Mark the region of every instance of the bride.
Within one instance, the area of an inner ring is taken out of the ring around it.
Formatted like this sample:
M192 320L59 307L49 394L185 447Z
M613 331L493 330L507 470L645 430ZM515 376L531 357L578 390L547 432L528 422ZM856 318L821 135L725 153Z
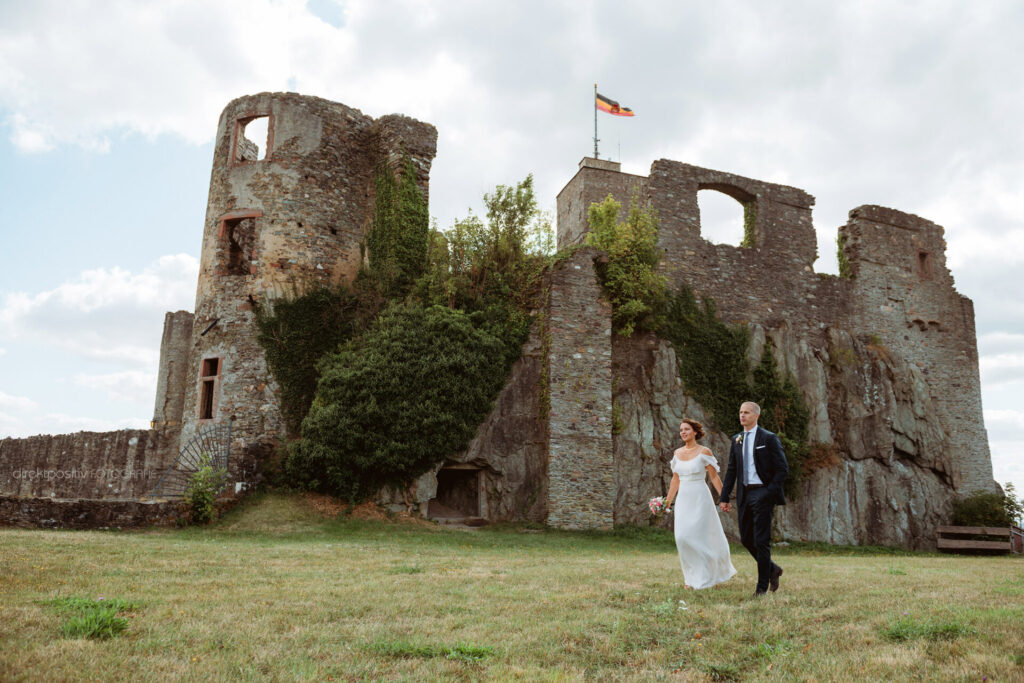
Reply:
M666 508L674 511L674 532L686 588L704 589L725 581L735 575L736 571L731 562L730 550L710 492L705 482L705 475L709 476L712 484L720 495L722 488L717 461L708 448L697 444L697 440L703 437L704 431L700 422L686 418L681 421L679 433L684 445L675 451L671 463L673 475L666 499ZM672 506L678 493L678 504Z

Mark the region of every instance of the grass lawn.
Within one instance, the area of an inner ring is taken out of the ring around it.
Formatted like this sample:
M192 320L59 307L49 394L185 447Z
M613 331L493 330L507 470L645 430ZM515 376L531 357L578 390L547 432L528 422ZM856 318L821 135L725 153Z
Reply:
M1017 557L970 557L804 546L779 549L775 558L786 570L779 593L753 600L755 564L739 546L732 550L739 575L717 589L685 593L671 535L663 531L630 529L609 533L571 533L508 527L470 531L441 529L408 521L332 519L298 496L261 495L204 529L98 532L0 529L0 680L478 680L650 680L983 680L1024 680L1024 559ZM102 597L110 618L127 620L108 638L84 638L67 625L71 612Z

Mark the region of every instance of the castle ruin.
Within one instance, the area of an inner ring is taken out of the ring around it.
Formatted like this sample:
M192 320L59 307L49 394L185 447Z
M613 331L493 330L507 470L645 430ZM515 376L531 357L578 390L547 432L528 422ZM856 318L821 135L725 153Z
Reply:
M672 285L687 284L700 296L714 298L724 321L749 326L753 359L770 343L778 366L796 378L811 413L811 441L829 455L809 473L797 500L779 511L778 530L784 538L931 548L936 526L947 522L955 496L995 487L982 415L973 308L952 286L941 227L916 216L876 206L859 206L840 230L845 277L815 274L816 242L811 213L813 198L801 190L666 160L655 161L647 177L621 173L618 163L586 158L557 198L558 247L581 243L587 229L586 208L610 194L626 205L635 192L659 213L663 271ZM231 424L230 477L237 492L258 481L260 464L284 430L278 399L252 324L254 303L275 297L297 280L350 281L362 260L361 245L373 216L375 171L382 163L396 170L408 155L425 195L437 139L433 126L397 115L374 119L344 105L295 94L265 93L233 100L218 123L194 312L167 313L152 429L0 440L0 522L62 526L115 526L154 521L168 514L166 504L141 501L183 448L208 425ZM422 476L405 495L382 492L380 501L400 505L411 499L420 515L442 508L472 519L541 521L562 528L607 528L615 524L646 523L645 500L666 490L679 418L707 416L681 383L672 345L650 334L624 338L612 334L611 311L594 276L595 249L581 248L549 275L547 300L511 376L469 448ZM724 192L744 206L751 246L713 245L702 237L697 192ZM105 481L11 477L10 472L58 468L120 472ZM705 441L725 466L729 435L712 431ZM266 119L267 139L250 141L245 130L256 119Z

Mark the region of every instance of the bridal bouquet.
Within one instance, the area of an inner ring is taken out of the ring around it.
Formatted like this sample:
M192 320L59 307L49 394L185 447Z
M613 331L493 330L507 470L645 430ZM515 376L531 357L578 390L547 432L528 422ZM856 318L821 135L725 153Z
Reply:
M657 517L666 512L667 508L666 502L664 496L659 496L651 499L648 503L649 508L652 514Z

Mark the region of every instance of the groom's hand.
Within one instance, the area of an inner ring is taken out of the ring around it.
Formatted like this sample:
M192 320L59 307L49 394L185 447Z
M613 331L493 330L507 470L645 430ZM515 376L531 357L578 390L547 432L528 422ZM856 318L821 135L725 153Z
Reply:
M719 506L722 511L727 513L731 511L731 507L730 503L724 502L720 502Z

